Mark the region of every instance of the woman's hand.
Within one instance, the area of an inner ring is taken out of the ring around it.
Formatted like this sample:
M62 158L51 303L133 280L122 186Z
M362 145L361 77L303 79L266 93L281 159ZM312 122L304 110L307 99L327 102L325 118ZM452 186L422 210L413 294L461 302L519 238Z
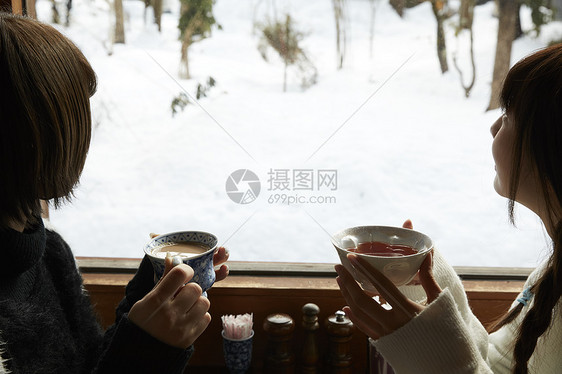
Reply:
M413 224L411 220L409 219L408 219L403 223L402 227L408 229L413 229Z
M209 300L202 296L201 287L195 283L187 283L194 275L193 269L183 263L172 268L172 258L166 258L166 272L154 289L143 298L134 304L128 315L129 320L158 340L172 346L185 349L194 343L194 342L206 328L211 321L211 317L208 311L210 304Z
M420 285L419 270L414 277L408 284L409 285ZM403 223L402 227L408 229L413 229L413 224L411 220L409 219L408 219Z
M224 279L228 276L229 270L228 265L225 264L229 257L229 250L224 247L218 247L213 256L213 266L215 267L216 281L220 281Z
M338 274L337 282L348 305L342 309L358 328L373 339L377 339L393 332L407 323L416 315L423 311L425 306L412 301L405 297L391 281L361 258L353 254L349 254L348 259L357 271L361 272L369 279L373 279L372 283L380 292L381 296L393 308L387 310L362 290L353 277L342 265L336 265L335 269ZM441 291L432 274L432 253L430 252L422 264L419 272L421 284L427 295L427 304L435 300Z
M225 264L229 257L229 251L224 247L218 247L213 256L213 265L215 268L215 274L216 276L215 283L224 279L228 276L229 270L228 265ZM149 233L151 239L159 235L157 233Z

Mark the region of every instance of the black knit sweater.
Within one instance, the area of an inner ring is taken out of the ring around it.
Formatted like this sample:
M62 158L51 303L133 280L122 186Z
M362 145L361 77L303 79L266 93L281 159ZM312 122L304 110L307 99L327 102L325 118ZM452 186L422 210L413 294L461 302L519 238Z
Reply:
M0 355L6 369L15 374L68 373L182 373L193 349L183 350L169 346L150 336L128 320L126 314L132 305L153 288L153 270L148 260L144 259L137 273L126 289L126 294L116 311L116 323L104 334L97 321L89 300L82 286L82 281L70 248L58 234L45 228L40 220L35 226L20 233L14 230L0 230Z

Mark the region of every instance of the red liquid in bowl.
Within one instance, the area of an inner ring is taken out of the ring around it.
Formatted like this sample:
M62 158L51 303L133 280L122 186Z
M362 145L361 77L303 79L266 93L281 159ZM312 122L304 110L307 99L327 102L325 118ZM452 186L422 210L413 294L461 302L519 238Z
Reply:
M359 243L357 248L348 249L348 251L356 253L375 256L392 257L398 257L412 255L418 253L414 248L406 245L394 244L390 244L382 242L367 242L363 243Z

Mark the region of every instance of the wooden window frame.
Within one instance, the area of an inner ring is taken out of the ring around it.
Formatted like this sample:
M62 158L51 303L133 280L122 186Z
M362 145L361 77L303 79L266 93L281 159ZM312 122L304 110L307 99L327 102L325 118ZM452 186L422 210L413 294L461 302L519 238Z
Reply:
M11 0L11 12L15 14L22 15L23 13L23 1L25 0Z
M302 334L300 327L301 309L305 303L314 302L320 306L319 322L322 326L326 318L345 304L335 280L334 264L299 263L239 262L229 262L230 274L227 279L214 285L208 292L211 305L212 322L197 342L197 346L205 348L196 350L190 362L189 373L223 373L220 315L254 312L254 372L261 372L266 340L261 324L268 313L286 312L295 319L294 353L297 364ZM475 314L485 325L506 311L522 288L525 280L532 270L528 268L497 268L455 267L462 280L471 306ZM87 290L98 315L102 326L106 328L114 322L114 311L117 304L122 298L126 287L139 265L141 259L116 258L79 257L77 261ZM351 344L354 360L353 372L365 372L367 365L367 349L366 338L360 331L355 331ZM34 1L20 0L0 0L2 6L11 5L12 14L24 14L36 18ZM326 337L321 328L319 334L320 350L325 352ZM48 219L49 207L42 201L43 216Z
M10 12L14 14L21 15L25 15L32 18L36 19L36 15L35 4L36 0L0 0L0 8L1 10Z
M296 327L293 340L295 356L298 362L299 342L303 341L300 326L302 314L301 309L304 304L312 302L320 307L319 321L322 326L325 319L345 304L335 280L334 264L246 262L229 262L230 274L226 280L217 283L208 291L211 307L212 322L197 342L198 348L190 361L190 372L221 373L223 363L220 316L228 314L254 313L254 372L261 372L267 339L261 326L266 316L272 313L287 313L293 317ZM525 281L532 269L526 268L491 268L458 267L454 268L461 277L473 312L486 325L505 312L522 289ZM141 259L78 257L77 260L87 289L99 315L102 326L107 327L114 321L114 309L123 296L125 287L138 267ZM365 372L367 363L367 345L365 335L356 330L350 343L354 356L354 372ZM327 336L321 326L319 333L321 351L326 351Z

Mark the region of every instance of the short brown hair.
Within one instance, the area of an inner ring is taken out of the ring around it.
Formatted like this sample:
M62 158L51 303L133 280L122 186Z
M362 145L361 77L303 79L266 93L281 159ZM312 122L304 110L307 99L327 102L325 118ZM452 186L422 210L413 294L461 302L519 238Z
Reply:
M88 61L76 46L53 27L28 18L0 12L0 227L6 227L9 221L32 221L40 212L39 199L54 199L55 205L59 205L62 199L69 199L83 169L90 142L91 128L90 98L96 90L96 76Z

